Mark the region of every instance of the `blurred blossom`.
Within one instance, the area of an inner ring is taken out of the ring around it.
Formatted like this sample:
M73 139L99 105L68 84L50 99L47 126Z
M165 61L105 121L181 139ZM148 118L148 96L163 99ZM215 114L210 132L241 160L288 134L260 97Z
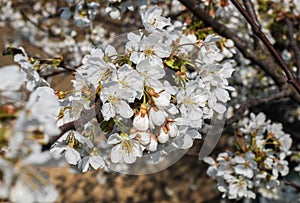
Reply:
M219 191L223 193L223 197L227 197L231 199L251 198L255 200L257 191L263 196L269 198L279 198L277 192L284 183L279 180L279 174L282 176L286 176L289 172L287 157L290 153L291 141L290 135L282 131L282 125L278 123L273 123L269 120L266 120L266 117L262 112L257 115L250 113L250 119L245 122L240 122L240 127L238 130L242 133L244 142L237 142L238 148L237 152L224 153L220 153L217 158L216 161L210 157L206 157L203 161L210 165L206 173L215 179L222 187L218 187Z

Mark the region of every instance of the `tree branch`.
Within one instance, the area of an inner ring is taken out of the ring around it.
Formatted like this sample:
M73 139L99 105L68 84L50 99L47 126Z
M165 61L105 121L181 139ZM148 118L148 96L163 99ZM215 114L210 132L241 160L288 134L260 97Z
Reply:
M178 0L189 10L197 17L203 21L207 25L212 27L214 31L225 37L234 41L236 47L240 50L243 55L257 65L267 73L275 82L280 89L288 91L292 91L291 98L296 102L300 103L300 96L293 87L290 87L287 82L287 78L282 74L282 70L278 66L273 60L272 58L264 54L265 52L257 50L258 51L254 50L249 47L249 42L247 42L238 37L236 32L233 31L224 25L213 18L204 10L203 10L195 0Z
M278 93L266 96L267 97L249 99L243 104L241 104L239 108L234 111L234 115L226 121L226 125L229 125L241 119L241 118L246 110L252 107L256 106L260 104L267 103L281 98L288 97L290 96L291 92L286 91L282 90L284 91L278 92Z
M288 83L292 84L298 93L299 95L300 93L300 84L296 79L291 71L284 61L280 54L279 54L271 43L261 30L260 28L251 17L247 12L237 0L230 0L244 17L251 26L253 30L253 31L262 41L268 49L270 52L280 65L282 69L285 73L288 79Z

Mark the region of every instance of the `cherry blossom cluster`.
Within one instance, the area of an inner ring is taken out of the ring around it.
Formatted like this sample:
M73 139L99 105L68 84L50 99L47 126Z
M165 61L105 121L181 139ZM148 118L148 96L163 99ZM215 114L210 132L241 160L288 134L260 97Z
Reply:
M282 125L279 123L271 123L262 112L257 115L250 113L250 120L246 120L240 123L241 126L238 131L236 141L237 151L228 151L218 154L218 155L215 161L212 157L207 157L203 160L210 165L206 173L217 181L217 187L219 191L223 193L223 197L228 197L229 199L256 198L256 193L260 194L264 197L272 199L278 199L280 194L280 187L284 184L280 181L280 177L286 176L289 172L289 168L287 158L291 153L292 140L289 134L286 134L282 129Z
M107 138L108 145L112 145L110 157L102 157L109 162L116 163L133 163L145 153L147 154L158 151L163 151L164 146L171 146L175 149L189 149L193 144L193 140L201 138L199 131L203 126L206 119L212 119L215 114L223 114L226 110L225 104L230 98L228 90L234 90L229 85L227 79L231 77L233 70L231 63L227 62L223 64L219 63L223 57L215 43L221 40L221 36L209 35L203 40L193 35L184 35L179 32L172 32L174 28L169 19L163 17L161 8L154 6L141 13L142 21L146 30L124 35L125 41L120 47L115 47L111 44L98 48L91 49L90 54L83 58L82 65L77 69L74 84L75 93L65 99L76 109L68 110L70 120L77 119L94 105L100 104L100 111L96 112L101 129ZM94 140L95 136L86 133L86 129L95 128L95 122L88 122L82 129L83 134L77 134L81 131L69 133L53 146L51 153L64 155L68 163L81 166L83 154L94 155L96 146L89 143ZM101 161L101 168L108 166L106 161ZM97 151L96 155L101 157L101 152Z

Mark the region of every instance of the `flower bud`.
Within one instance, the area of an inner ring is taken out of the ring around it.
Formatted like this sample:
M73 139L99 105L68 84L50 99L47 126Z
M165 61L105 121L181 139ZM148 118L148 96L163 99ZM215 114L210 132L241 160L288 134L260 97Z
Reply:
M168 135L171 137L176 137L178 133L178 128L176 124L174 123L168 123L167 125L169 130L168 131Z
M149 151L156 151L157 150L157 146L158 144L157 140L152 137L150 138L150 142L148 146L147 147Z
M167 132L166 133L162 127L160 130L159 136L157 138L160 143L165 143L169 140L169 136Z
M147 131L149 127L149 120L148 116L144 116L144 118L141 114L141 113L136 116L135 117L133 120L133 126L138 130L143 131Z

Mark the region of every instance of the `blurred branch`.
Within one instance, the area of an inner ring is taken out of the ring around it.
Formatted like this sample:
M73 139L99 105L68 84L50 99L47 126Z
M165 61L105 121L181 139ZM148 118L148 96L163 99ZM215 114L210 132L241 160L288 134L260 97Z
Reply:
M229 125L241 119L246 110L252 107L256 106L260 104L267 103L281 98L288 97L290 96L291 92L283 90L283 91L276 93L277 94L268 95L265 97L260 98L256 98L248 99L245 103L241 104L239 108L234 111L234 115L226 121L226 125Z
M262 41L268 49L270 52L280 65L282 69L285 73L288 79L288 83L292 84L298 93L299 95L300 93L300 84L296 79L290 69L286 64L281 56L276 50L273 45L272 45L268 39L261 30L260 28L247 12L237 0L230 0L244 17L251 26L253 30L253 31Z
M39 30L45 33L50 35L51 37L58 38L62 38L62 36L60 35L55 34L51 29L47 29L43 28L40 24L36 23L29 18L25 13L25 12L21 10L20 12L23 18L34 26Z
M54 57L44 58L33 56L27 54L29 62L32 64L33 64L37 61L38 61L40 65L51 65L51 66L56 68L57 67L65 69L63 70L57 70L50 73L44 73L40 72L40 69L38 72L40 76L46 79L49 77L59 74L69 72L74 72L77 68L81 66L81 64L80 64L77 66L73 67L65 63L64 57ZM20 48L10 47L5 47L7 48L3 50L2 53L3 56L9 55L14 56L18 54L25 54Z
M257 65L262 69L273 79L280 89L293 92L290 95L293 100L300 103L300 96L294 88L288 85L287 80L280 67L275 63L273 59L260 50L254 50L249 47L249 42L244 40L239 37L235 31L233 31L226 26L210 16L207 12L200 7L199 3L194 0L178 0L189 10L197 17L203 21L207 25L212 27L216 32L225 37L234 41L236 47L240 50L243 55ZM299 89L300 92L300 86Z
M45 73L39 73L39 74L42 78L47 79L50 77L61 74L65 73L69 73L71 71L67 70L58 70L56 71L52 71L54 72L43 74Z
M295 38L294 37L294 31L292 21L291 23L290 19L286 18L285 21L287 25L288 30L288 34L290 42L290 43L292 50L294 53L296 63L297 71L297 78L299 82L300 80L300 52L298 44Z

